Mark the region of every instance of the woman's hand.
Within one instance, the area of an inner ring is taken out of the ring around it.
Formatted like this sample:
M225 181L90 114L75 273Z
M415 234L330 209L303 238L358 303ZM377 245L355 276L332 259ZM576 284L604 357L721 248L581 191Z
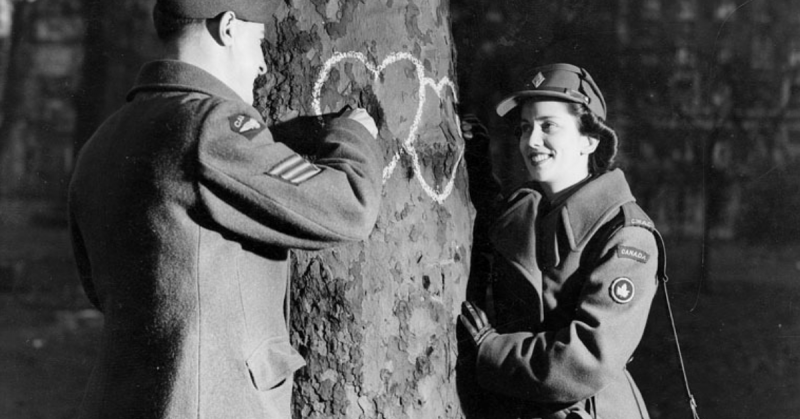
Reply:
M471 114L466 114L461 120L461 127L462 137L466 140L470 140L477 136L488 137L488 130L483 124L475 115Z
M491 327L486 315L482 310L469 302L465 301L462 306L462 314L459 316L459 320L471 335L474 344L477 349L489 334L496 333L495 329Z

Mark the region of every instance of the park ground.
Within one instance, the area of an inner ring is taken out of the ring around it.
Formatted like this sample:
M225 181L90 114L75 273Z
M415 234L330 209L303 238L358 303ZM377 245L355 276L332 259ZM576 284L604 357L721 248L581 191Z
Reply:
M703 419L795 418L800 410L800 245L775 247L726 242L714 244L710 259L711 276L704 284L699 280L700 246L697 242L668 240L669 291L691 386ZM57 227L25 228L0 226L0 419L68 419L74 416L98 346L102 317L91 308L83 295L75 275L66 230ZM654 419L691 418L664 303L662 289L657 297L643 342L629 368L639 383Z

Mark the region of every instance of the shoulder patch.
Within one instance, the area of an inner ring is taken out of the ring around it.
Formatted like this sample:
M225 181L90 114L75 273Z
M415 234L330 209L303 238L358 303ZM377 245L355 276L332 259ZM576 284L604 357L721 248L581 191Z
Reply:
M655 230L655 225L647 215L634 201L628 202L622 205L622 209L625 219L625 226L631 226L644 228L650 230Z
M254 118L251 117L245 114L237 114L239 115L234 115L229 118L230 127L232 131L242 135L251 140L259 133L264 130L265 126Z
M650 257L648 253L639 249L632 247L625 246L619 245L621 246L617 246L616 252L617 258L626 258L634 260L641 263L647 263Z
M314 177L322 171L319 167L309 162L298 154L293 154L276 165L266 173L272 176L280 178L295 185L298 185Z
M612 282L609 289L610 297L616 302L620 304L627 304L633 300L635 293L635 288L633 282L629 278L623 277L619 277Z

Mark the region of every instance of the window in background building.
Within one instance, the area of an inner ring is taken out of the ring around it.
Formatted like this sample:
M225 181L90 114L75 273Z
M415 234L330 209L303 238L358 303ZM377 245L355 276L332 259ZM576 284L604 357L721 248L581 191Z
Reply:
M716 45L716 59L719 64L726 64L730 63L734 56L734 51L732 43L729 39L724 39L719 41Z
M752 41L752 60L751 65L753 69L769 70L774 68L774 58L775 44L772 38L763 34L759 34L754 37Z
M800 66L800 39L792 39L789 46L788 63L790 67L795 67Z
M12 6L10 0L0 0L0 39L9 37L11 32L12 12Z
M728 21L733 20L735 16L734 12L737 10L737 6L734 2L729 0L725 0L720 3L717 7L715 11L715 18L719 20Z
M788 90L786 88L788 97L786 101L788 102L788 106L792 109L800 109L800 77L796 73L789 76L791 77Z
M678 2L679 8L677 19L683 21L691 21L697 19L697 3L693 0L682 0Z
M12 5L10 0L0 0L0 108L3 109L3 100L5 93L5 88L8 68L10 49L10 38L12 23ZM4 112L0 109L0 126L2 125L4 117Z
M796 127L798 128L793 128L788 130L788 138L790 145L795 146L800 146L800 127ZM798 154L800 154L800 149L798 149Z
M676 62L679 66L688 67L693 67L696 63L696 59L694 51L688 45L684 45L677 48L676 54Z
M661 0L646 0L643 2L642 15L643 18L648 19L657 20L661 18L662 13L662 9Z

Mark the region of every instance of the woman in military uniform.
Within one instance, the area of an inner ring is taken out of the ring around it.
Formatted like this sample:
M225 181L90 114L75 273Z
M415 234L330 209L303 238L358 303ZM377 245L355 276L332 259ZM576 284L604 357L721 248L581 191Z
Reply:
M622 171L614 168L618 142L615 132L605 124L607 106L598 87L584 69L567 64L557 64L536 68L524 87L498 104L497 113L518 120L519 149L532 180L508 196L490 234L493 247L491 319L475 304L465 302L461 322L470 333L476 348L476 378L481 386L490 391L482 417L640 419L649 417L640 393L625 367L640 342L657 285L658 249L656 233L648 216L637 206Z

